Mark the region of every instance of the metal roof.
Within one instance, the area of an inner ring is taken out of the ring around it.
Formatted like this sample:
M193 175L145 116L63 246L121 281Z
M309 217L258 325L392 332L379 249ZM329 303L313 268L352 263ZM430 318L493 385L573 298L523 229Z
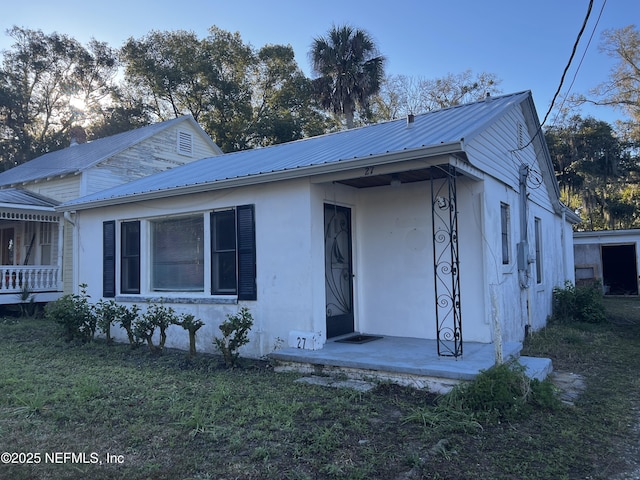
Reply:
M517 93L491 98L477 102L452 107L415 116L413 123L409 124L406 118L257 149L247 150L203 159L65 203L60 209L88 208L109 203L121 203L137 197L142 198L153 192L165 195L195 191L194 187L207 187L218 183L229 184L231 180L248 179L256 183L268 181L278 173L298 171L301 176L322 170L338 169L363 160L378 158L382 156L442 147L449 145L460 150L462 143L478 134L492 122L507 111L531 97L529 90Z
M13 206L22 205L36 207L43 207L52 209L60 203L58 202L38 194L21 189L15 188L9 188L5 189L0 189L0 205L9 204Z
M191 116L183 116L174 119L139 128L86 143L74 145L67 148L48 153L22 164L0 173L0 186L6 186L17 185L38 180L78 173L178 123L190 121L197 125Z

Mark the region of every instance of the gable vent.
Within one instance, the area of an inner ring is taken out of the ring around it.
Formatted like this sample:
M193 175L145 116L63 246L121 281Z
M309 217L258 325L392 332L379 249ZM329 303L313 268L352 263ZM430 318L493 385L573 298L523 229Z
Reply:
M518 148L523 148L526 144L525 131L524 126L521 122L517 122L517 144Z
M193 155L193 137L191 133L186 131L181 131L179 130L177 134L177 152L182 155L191 156Z

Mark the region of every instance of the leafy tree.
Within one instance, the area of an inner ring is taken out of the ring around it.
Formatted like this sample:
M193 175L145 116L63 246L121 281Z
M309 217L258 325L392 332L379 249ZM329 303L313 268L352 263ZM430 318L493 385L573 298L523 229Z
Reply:
M121 51L126 68L127 90L133 94L129 98L143 98L152 116L163 119L188 113L196 119L224 151L233 151L298 139L310 134L324 133L322 119L311 103L311 84L298 67L291 46L268 45L256 52L248 45L244 44L239 34L233 34L212 26L207 37L200 40L193 32L152 32L141 40L129 39Z
M607 81L594 88L588 96L582 95L573 96L572 100L574 104L590 103L601 105L617 107L629 116L630 121L621 121L618 130L624 137L637 143L640 142L640 32L634 24L621 28L603 31L600 47L600 51L613 58L617 61Z
M583 219L582 227L590 230L633 227L635 207L633 185L638 186L637 166L627 146L617 138L610 124L590 117L573 116L564 125L553 127L547 130L546 137L564 202L572 209L579 210Z
M306 136L315 136L326 132L330 123L325 115L319 112L313 101L311 81L306 77L295 62L293 49L289 46L275 45L267 45L258 51L254 77L252 84L253 125L252 123L253 137L251 142L252 146L265 146L300 139Z
M501 81L493 74L484 72L474 75L470 69L458 74L450 73L443 77L432 79L419 78L402 75L391 75L385 78L379 93L374 96L373 104L376 117L380 120L389 120L405 116L410 113L419 114L439 109L471 102L483 99L488 94L494 95L502 92L498 87Z
M347 25L332 27L325 37L318 37L313 40L310 55L313 70L318 76L314 81L314 90L323 108L337 115L343 115L346 122L347 128L353 128L356 108L368 109L369 99L379 91L384 75L384 66L385 58L379 54L375 44L367 32Z
M56 33L45 34L41 31L14 27L6 33L15 40L10 50L5 51L0 72L0 160L4 169L29 160L44 153L64 147L69 145L68 131L74 126L88 122L100 112L101 102L110 92L117 67L115 52L104 43L93 40L85 47L70 37ZM79 108L77 104L83 104L85 108Z

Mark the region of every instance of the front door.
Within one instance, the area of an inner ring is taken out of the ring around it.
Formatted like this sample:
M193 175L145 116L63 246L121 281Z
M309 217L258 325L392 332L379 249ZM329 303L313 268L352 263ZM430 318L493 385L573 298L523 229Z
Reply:
M326 313L327 338L334 337L354 332L352 265L351 211L351 209L325 203L324 210L325 254Z

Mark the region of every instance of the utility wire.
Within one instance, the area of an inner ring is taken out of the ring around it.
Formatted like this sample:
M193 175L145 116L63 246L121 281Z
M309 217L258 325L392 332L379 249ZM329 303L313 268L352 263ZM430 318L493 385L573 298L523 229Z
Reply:
M560 105L559 110L560 110L566 101L571 90L575 82L580 69L594 36L596 30L602 15L607 2L607 0L604 0L601 8L588 41L582 56L578 65L575 72L566 94L563 99ZM559 111L554 120L554 124L559 114Z
M536 132L527 144L515 150L522 150L529 146L538 135L540 134L541 130L553 108L555 102L562 88L563 83L577 50L578 45L589 19L593 5L593 0L590 0L586 15L573 47L572 52L563 72L557 89L554 95L549 108L542 122Z

